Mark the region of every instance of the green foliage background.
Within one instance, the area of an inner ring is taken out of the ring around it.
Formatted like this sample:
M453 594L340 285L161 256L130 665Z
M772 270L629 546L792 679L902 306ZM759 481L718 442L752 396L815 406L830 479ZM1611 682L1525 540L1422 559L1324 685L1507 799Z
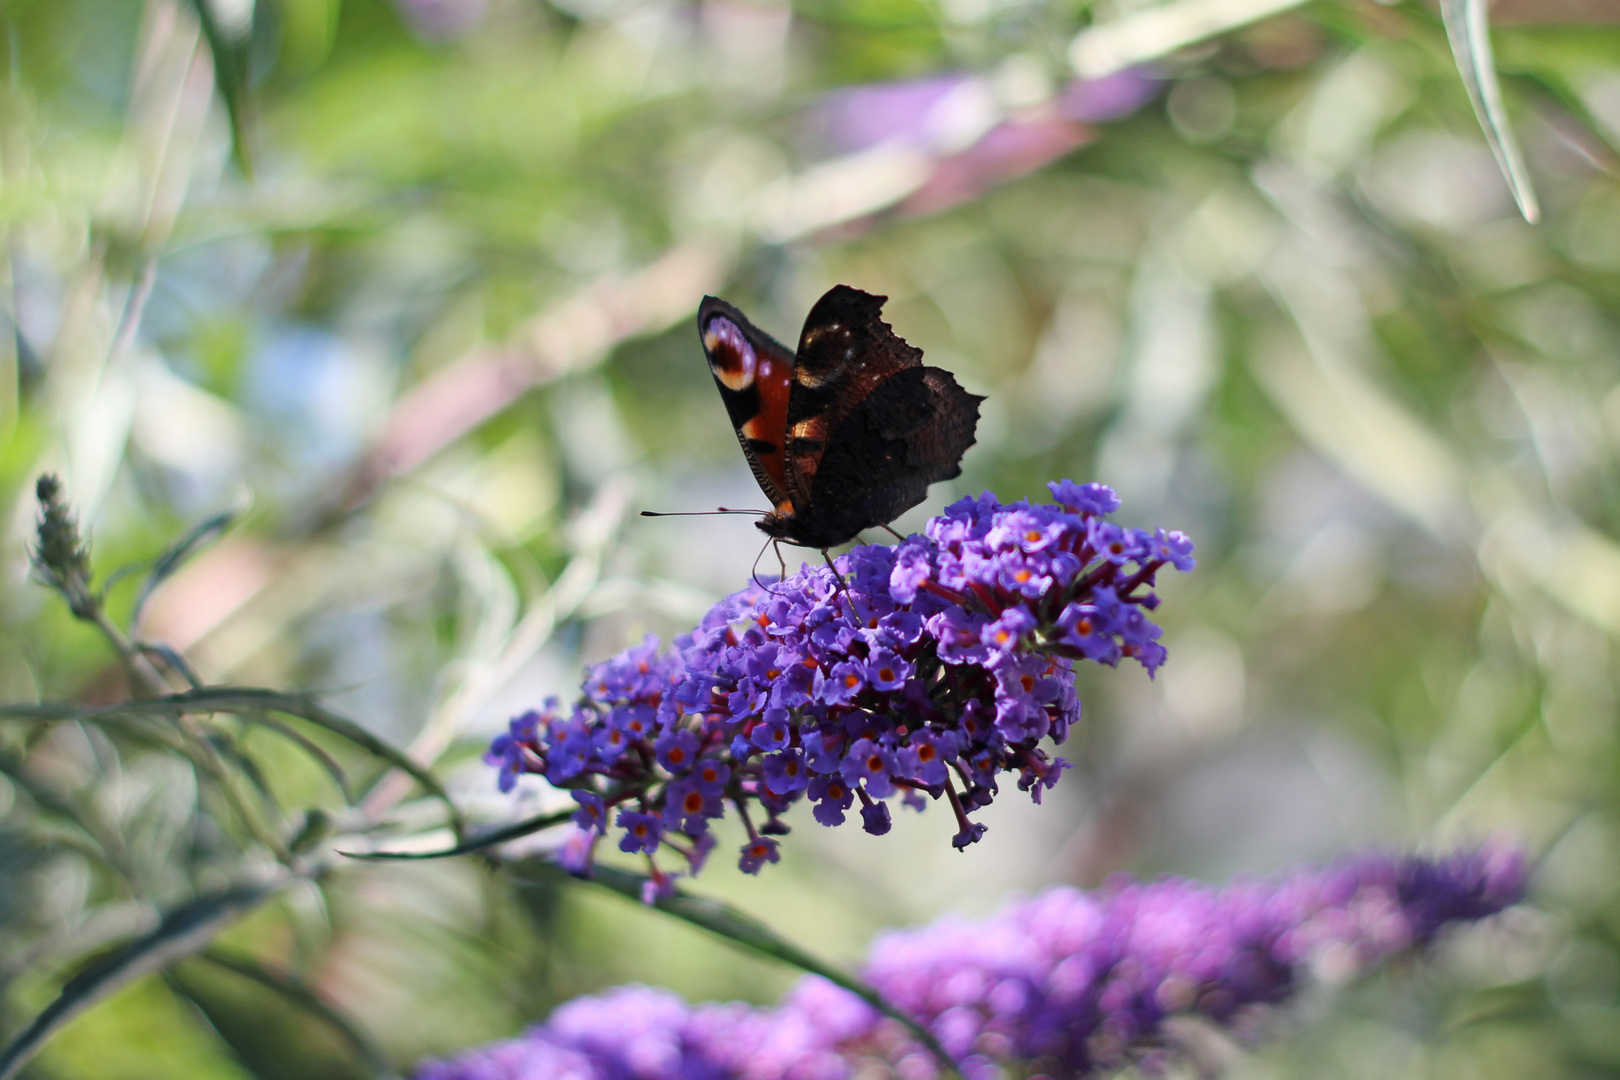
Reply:
M1543 217L1522 219L1480 132L1437 13L1417 1L1319 0L1252 22L1235 1L1226 31L1189 43L1167 36L1143 3L1018 0L397 0L6 0L0 107L0 529L0 701L110 705L131 692L115 651L28 574L36 475L60 472L101 575L154 556L210 514L236 511L233 528L162 582L139 632L184 654L202 681L306 690L433 768L474 821L505 821L553 803L500 799L477 753L511 713L577 686L581 667L653 631L669 638L748 576L758 543L743 518L641 520L633 512L756 501L689 324L704 292L722 293L788 341L814 298L840 280L887 296L892 325L989 402L963 477L898 524L914 527L951 497L989 488L1011 501L1065 475L1115 485L1128 523L1185 528L1200 541L1198 571L1164 588L1169 663L1155 684L1133 670L1086 673L1087 724L1066 753L1079 766L1045 808L996 806L985 843L958 856L934 810L880 839L798 820L781 865L746 880L721 858L698 882L826 957L852 962L874 931L954 910L985 914L1007 891L1128 871L1226 877L1373 841L1441 847L1505 831L1540 860L1532 904L1450 942L1432 964L1317 997L1278 1018L1267 1046L1222 1049L1235 1076L1600 1076L1620 1070L1620 818L1614 651L1620 618L1620 39L1611 10L1559 0L1503 0L1494 8L1496 67ZM50 723L0 720L0 1020L14 1036L90 958L157 925L158 913L265 872L316 807L333 823L308 849L326 860L193 956L130 985L57 1033L27 1076L356 1077L511 1033L567 997L633 979L713 998L773 999L794 975L611 895L479 861L359 865L332 854L441 827L438 804L389 776L353 809L308 749L263 723L206 720L254 813L238 813L219 779L130 723ZM825 103L868 84L955 74L967 89L913 141L850 152ZM1056 116L1077 35L1091 43L1131 25L1153 84L1134 113L1092 126ZM378 780L369 756L308 720L285 720L352 775ZM997 123L1019 128L1040 151L997 158L980 138ZM139 574L108 592L114 622L134 613Z

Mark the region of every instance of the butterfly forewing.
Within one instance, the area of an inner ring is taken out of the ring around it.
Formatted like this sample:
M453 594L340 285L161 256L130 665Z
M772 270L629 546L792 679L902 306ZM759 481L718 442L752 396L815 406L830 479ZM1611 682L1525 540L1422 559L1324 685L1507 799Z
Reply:
M705 297L699 312L699 330L708 363L737 436L755 477L774 507L790 512L785 437L795 356L785 347L753 326L735 307L714 297Z

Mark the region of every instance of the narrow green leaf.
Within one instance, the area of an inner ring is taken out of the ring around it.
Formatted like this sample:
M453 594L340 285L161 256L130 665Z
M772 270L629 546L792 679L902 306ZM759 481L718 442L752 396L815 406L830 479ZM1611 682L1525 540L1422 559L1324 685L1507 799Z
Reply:
M212 57L216 86L225 104L231 128L233 156L244 175L251 179L253 170L248 134L249 87L248 78L250 28L237 34L221 24L209 0L192 0L192 5L198 17Z
M1530 96L1542 120L1569 145L1591 164L1613 177L1620 177L1620 132L1614 132L1598 118L1580 92L1567 80L1546 72L1518 72L1509 80L1519 87L1521 97Z
M273 886L238 886L199 897L167 914L156 929L120 949L73 978L63 988L58 998L35 1018L0 1054L0 1080L11 1080L56 1031L100 1001L133 982L202 949L228 924L254 908L274 892Z
M152 716L132 715L123 718L116 713L56 702L0 705L0 721L17 720L33 723L52 723L78 721L101 722L116 720L130 721L121 728L129 737L144 744L172 751L183 752L183 741L178 734L159 723Z
M284 815L264 771L253 757L247 753L230 738L212 734L208 740L214 751L220 758L233 763L241 774L246 777L260 798L260 808L280 820Z
M1519 145L1508 123L1502 100L1490 42L1486 0L1440 0L1440 8L1446 32L1458 70L1487 140L1523 217L1532 224L1539 220L1540 209Z
M465 823L460 811L436 778L406 754L382 740L358 724L321 706L312 694L284 693L259 688L219 686L201 688L159 697L129 701L98 709L85 709L53 703L0 706L0 719L8 718L51 721L78 720L92 722L120 716L169 716L180 712L248 714L274 712L297 717L336 734L411 776L422 788L446 805L451 825L458 838L464 835Z
M340 852L347 857L366 860L413 860L446 858L473 853L568 822L573 814L574 810L562 810L539 815L472 837L448 849L426 852Z
M128 855L123 836L101 817L95 804L81 805L40 780L23 766L22 759L0 748L0 773L25 794L38 810L69 822L88 839L82 848L96 860L123 874L128 870ZM65 837L52 837L52 843L64 843Z
M89 710L63 703L53 702L43 702L35 704L20 704L0 705L0 719L17 719L41 722L62 722L82 719Z
M156 559L143 583L135 604L132 624L138 626L146 604L157 588L192 557L225 532L236 520L236 511L228 511L212 516L197 524ZM208 7L205 0L200 6Z
M370 1073L377 1076L393 1076L393 1070L379 1048L359 1026L316 994L312 989L290 974L273 969L254 960L210 949L200 953L198 958L255 983L278 994L294 1005L321 1019L336 1031L348 1044Z
M465 823L460 811L435 776L401 751L380 739L355 722L332 712L321 705L311 695L282 693L254 688L216 687L170 695L172 701L209 710L233 712L252 711L275 711L300 718L334 733L408 774L425 790L446 805L451 826L458 838L464 835Z
M137 641L131 644L149 657L155 657L172 670L178 673L193 689L203 686L202 681L181 654L169 646L159 643Z
M960 1077L961 1069L926 1027L885 1000L878 991L851 975L815 957L753 917L719 901L690 896L677 890L676 895L654 901L653 907L732 942L812 974L818 975L862 998L875 1009L905 1026L947 1069ZM598 864L588 880L641 905L644 885L651 881L646 876ZM524 865L542 867L552 873L572 877L553 864L527 859Z
M266 713L245 712L240 715L245 722L259 725L273 731L292 742L320 764L338 788L346 804L353 805L354 800L347 777L340 764L326 751L307 736L290 725L282 722Z

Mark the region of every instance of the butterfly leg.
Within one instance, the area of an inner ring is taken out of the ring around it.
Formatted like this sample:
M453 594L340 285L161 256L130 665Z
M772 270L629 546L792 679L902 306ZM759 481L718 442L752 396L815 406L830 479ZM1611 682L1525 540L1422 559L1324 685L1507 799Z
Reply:
M883 524L881 527L897 540L905 540L904 536L887 524Z
M757 554L751 568L751 579L754 585L762 590L769 591L766 583L762 582L758 575L758 565L766 549L770 544L769 538Z
M825 562L833 576L835 591L842 594L849 605L852 616L859 618L857 610L846 588L842 577L831 559L827 549L821 549Z

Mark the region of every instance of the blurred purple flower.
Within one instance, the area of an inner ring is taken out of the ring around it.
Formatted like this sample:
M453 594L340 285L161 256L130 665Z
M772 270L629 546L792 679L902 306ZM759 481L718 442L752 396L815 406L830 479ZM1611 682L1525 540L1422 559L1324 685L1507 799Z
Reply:
M982 923L948 917L922 929L886 934L874 943L864 976L889 1001L929 1027L971 1080L1041 1074L1082 1080L1136 1061L1164 1063L1172 1043L1164 1021L1183 1015L1235 1030L1260 1009L1282 1003L1295 994L1313 968L1329 968L1336 977L1364 974L1386 960L1429 944L1446 924L1481 919L1519 901L1525 886L1525 861L1516 851L1488 846L1435 859L1377 853L1348 857L1329 866L1216 888L1172 877L1145 884L1120 878L1096 893L1060 887L1012 904ZM416 1080L885 1080L925 1080L939 1075L938 1063L898 1025L827 981L809 976L772 1009L733 1004L687 1005L670 992L633 985L573 1001L521 1037L423 1067Z
M982 79L966 73L949 73L908 80L851 86L828 93L811 114L811 123L838 153L849 154L892 142L931 148L960 122L957 117L981 107L978 99L988 99L990 91ZM1054 98L1055 113L1067 120L1087 124L1104 123L1126 117L1156 97L1164 83L1150 68L1134 67L1097 79L1073 79Z
M1164 83L1153 70L1143 67L1131 67L1097 79L1075 79L1069 82L1058 97L1058 111L1068 119L1086 123L1104 123L1120 119L1131 114L1157 96Z
M971 80L965 74L945 74L918 79L849 87L829 93L815 111L814 122L821 127L839 153L852 153L895 140L921 142L929 126L929 119L948 97Z
M931 173L897 208L902 217L936 213L978 197L992 187L1038 169L1092 141L1098 134L1092 125L1120 119L1155 98L1163 83L1152 70L1137 66L1094 80L1073 79L1045 102L1009 110L998 104L994 87L989 79L964 73L944 74L913 80L850 87L828 94L810 114L810 126L836 155L854 154L883 145L918 149L934 158Z

